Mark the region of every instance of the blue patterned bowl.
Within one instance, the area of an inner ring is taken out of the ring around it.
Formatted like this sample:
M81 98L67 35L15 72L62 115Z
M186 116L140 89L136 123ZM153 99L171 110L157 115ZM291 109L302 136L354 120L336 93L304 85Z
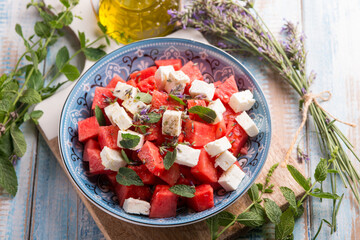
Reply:
M227 208L245 193L258 176L266 160L270 145L271 133L271 123L269 110L264 95L255 79L245 67L233 57L218 48L202 43L184 39L166 38L156 38L133 43L118 49L104 57L92 66L80 79L69 94L62 111L60 123L59 143L62 157L67 170L71 178L82 193L95 205L104 211L119 219L136 224L148 226L160 227L179 226L197 222L205 219ZM211 82L219 80L223 81L234 74L239 89L249 89L253 91L256 102L249 114L253 118L260 130L257 136L248 140L249 150L247 156L242 156L238 160L246 175L237 190L232 192L216 191L214 198L215 206L210 209L197 213L185 208L178 209L177 217L161 219L152 219L142 216L127 214L118 204L116 195L109 189L104 176L89 176L83 166L82 157L83 145L78 141L77 122L90 116L92 100L94 95L95 88L99 86L105 86L116 74L125 79L133 72L144 69L153 65L155 60L171 58L181 59L183 64L189 61L197 63L205 79Z

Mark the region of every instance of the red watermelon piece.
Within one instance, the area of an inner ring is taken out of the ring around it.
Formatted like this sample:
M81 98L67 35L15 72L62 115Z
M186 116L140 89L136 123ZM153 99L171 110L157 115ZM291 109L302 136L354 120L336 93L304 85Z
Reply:
M126 82L127 84L132 86L136 88L137 88L137 84L134 79L131 79Z
M161 66L169 66L169 65L173 66L175 71L177 71L181 69L182 65L181 59L167 59L165 60L156 60L155 63L158 68Z
M147 78L151 76L154 76L157 69L157 67L155 66L153 66L146 69L132 73L131 75L130 73L130 79L136 80L134 81L137 82L138 82Z
M170 98L168 94L154 90L152 94L152 100L151 105L152 103L152 109L158 109L162 106L167 106L169 110L173 110L176 108L179 110L184 110L184 106L177 102L171 98Z
M195 65L192 61L189 61L181 68L181 72L182 70L190 79L191 84L194 80L203 80L203 77L196 63Z
M235 113L232 109L228 104L224 104L224 105L226 109L227 110L223 113L223 117L226 125L227 125L227 127L230 122L234 122L236 117L240 114L241 114L241 112L239 113Z
M129 198L139 199L142 200L146 201L150 201L152 195L151 192L150 187L146 186L137 186L133 185L129 186L126 186L118 184L115 187L115 192L118 198L120 207L121 206L123 206L124 201Z
M241 149L245 145L248 138L248 136L241 126L235 121L229 123L226 132L226 136L230 142L232 146L229 150L231 152L236 156L238 155Z
M160 120L157 124L153 124L149 126L151 127L147 129L147 135L145 136L145 140L148 141L154 141L160 138L162 134L161 126L161 122Z
M155 144L149 141L146 141L146 142L141 149L138 154L139 157L151 173L152 173L156 176L160 176L160 175L165 169L163 164L163 160L160 154L159 149Z
M99 132L99 127L100 127L97 120L95 116L93 116L78 122L78 138L80 142L84 142L89 139L97 137L97 136Z
M198 163L195 167L191 168L191 172L194 177L203 183L210 183L217 182L218 178L217 177L217 172L214 166L214 159L211 159L209 155L207 153L203 147L201 151Z
M159 176L161 179L171 186L172 186L176 183L180 176L180 172L179 165L175 163L176 164L173 164L169 170L164 170Z
M215 136L217 140L218 139L224 137L226 134L226 124L224 119L223 119L218 123L216 125L216 132Z
M196 179L192 174L191 172L191 168L186 166L180 165L180 177L178 181L180 181L184 183L179 183L177 184L193 185L197 185L201 183L201 182Z
M174 217L176 216L176 212L178 197L179 196L169 191L170 186L164 185L157 185L151 200L151 205L149 217L152 218L163 218Z
M141 179L144 184L152 185L156 183L156 176L155 176L149 171L145 165L140 165L138 166L129 166L127 167L133 170L134 170Z
M202 147L208 143L214 141L215 139L216 130L213 128L217 125L213 125L187 119L184 125L185 138L183 140L189 142L194 147Z
M137 86L141 92L146 92L144 93L151 92L156 89L156 84L155 77L153 76L151 76L145 79L140 81L137 85Z
M194 106L202 106L206 107L206 101L204 100L189 100L188 99L187 104L188 109L189 109ZM192 120L198 121L202 122L203 121L198 115L193 113L189 113L189 118Z
M198 212L211 208L214 206L213 189L209 184L204 184L195 187L196 193L195 191L195 196L192 198L187 198L187 205L194 210Z
M106 87L107 88L113 88L111 89L115 88L118 82L122 82L125 83L125 81L119 76L117 75L116 74L108 84Z
M116 126L111 126L102 126L99 128L98 141L100 145L101 149L102 149L106 146L112 149L118 150L120 149L117 145L117 140L119 128Z
M97 144L96 140L91 139L85 144L83 156L84 161L90 162L89 163L89 173L96 175L97 174L108 174L114 172L110 170L105 170L105 168L102 164L102 161L100 156L100 152L101 152L99 144Z
M113 96L112 91L115 90L111 88L97 87L96 87L93 101L92 106L92 110L94 110L96 106L96 105L100 108L102 109L109 105L109 103L111 100L111 102L117 97ZM110 101L107 101L107 99L110 100Z
M238 92L238 89L234 76L232 76L228 78L228 79L215 89L214 99L215 99L219 98L223 103L227 103L230 101L230 97L235 93Z

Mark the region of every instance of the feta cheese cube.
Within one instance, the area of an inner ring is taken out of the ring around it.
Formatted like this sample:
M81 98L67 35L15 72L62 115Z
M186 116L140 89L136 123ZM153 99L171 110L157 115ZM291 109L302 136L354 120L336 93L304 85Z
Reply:
M215 89L214 84L210 83L210 84L204 81L196 80L194 80L191 85L190 89L189 90L191 97L195 97L200 95L204 97L206 99L210 101L212 100L215 92Z
M136 150L141 149L144 143L144 135L136 132L134 131L129 130L125 131L119 130L118 133L117 143L118 147L123 148L129 149L132 150ZM128 134L137 136L141 139L140 140L137 145L130 148L127 147L122 145L121 143L123 139L123 134Z
M208 108L209 108L215 111L216 115L217 115L215 121L212 123L215 124L219 122L222 121L223 117L223 113L227 110L226 109L220 99L216 99L216 100L209 103Z
M227 191L231 191L236 190L239 185L244 177L245 177L245 174L237 165L233 164L232 166L221 175L218 181L219 184Z
M245 111L243 112L235 118L235 119L244 130L250 137L254 137L259 133L259 129L257 127L255 123Z
M117 125L121 130L125 130L131 127L132 125L132 120L128 115L122 106L121 108L117 102L116 102L112 104L111 104L104 109L107 116L112 124L113 125Z
M133 98L128 98L122 102L123 107L128 111L133 114L137 113L146 107L147 105L141 101L137 100Z
M135 98L135 95L136 97L138 91L137 88L136 88L132 86L122 82L118 82L114 90L113 95L118 98L122 100L124 100L130 98Z
M166 110L163 115L162 120L162 133L166 135L175 136L179 136L181 133L181 118L182 112L180 111L170 110Z
M101 161L102 159L102 164L105 168L105 170L107 170L118 171L120 167L122 167L126 166L127 163L125 162L121 156L120 152L112 149L106 146L105 146L100 153Z
M205 149L208 154L213 157L225 151L230 148L231 148L232 145L231 144L229 141L226 136L209 143L204 146Z
M237 113L243 111L249 111L256 101L253 99L253 95L250 90L246 90L244 91L238 92L233 94L230 99L229 104L232 109Z
M165 91L168 93L179 94L183 94L186 84L190 82L190 78L183 72L180 70L178 71L170 72L169 77L166 82L165 85Z
M217 167L219 166L225 171L229 168L236 162L236 158L232 153L227 150L221 154L216 158L215 163L215 167Z
M128 213L134 214L149 215L150 209L150 203L149 203L146 201L138 199L130 198L126 198L128 199L125 199L123 206L124 211Z
M155 74L156 85L159 90L163 90L167 81L169 78L170 73L175 72L173 66L160 66L157 70Z
M198 163L201 150L192 148L192 147L183 144L179 144L176 148L177 151L175 163L176 163L190 167L195 167Z

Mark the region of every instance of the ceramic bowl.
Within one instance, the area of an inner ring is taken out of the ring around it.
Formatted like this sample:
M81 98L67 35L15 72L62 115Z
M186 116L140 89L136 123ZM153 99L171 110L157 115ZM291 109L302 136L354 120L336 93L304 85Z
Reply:
M223 210L228 207L243 195L256 179L265 163L270 145L271 133L271 124L269 108L261 88L250 72L236 59L222 50L210 45L190 40L171 38L157 38L136 42L120 48L107 55L94 64L91 68L82 75L70 93L63 107L60 123L59 142L61 155L69 175L81 193L95 205L107 213L119 219L139 225L159 227L179 226L197 222L205 219ZM239 90L251 89L257 102L248 113L254 120L260 131L258 135L247 142L249 148L247 156L241 156L238 160L246 175L236 191L228 192L221 190L214 192L214 207L201 212L194 212L184 207L177 210L177 216L171 218L151 219L146 216L132 215L125 212L118 204L116 195L110 189L104 176L92 176L87 173L82 160L83 145L78 141L77 122L91 116L91 106L95 88L105 86L116 74L127 80L130 73L155 65L154 60L180 58L183 64L189 61L196 62L206 81L210 82L226 80L230 76L234 74Z

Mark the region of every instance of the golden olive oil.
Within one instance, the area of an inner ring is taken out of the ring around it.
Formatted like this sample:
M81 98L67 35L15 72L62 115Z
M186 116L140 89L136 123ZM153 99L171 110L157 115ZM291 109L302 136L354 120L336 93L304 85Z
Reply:
M170 16L167 14L167 10L172 9L178 9L179 0L101 0L99 10L99 21L107 27L107 31L109 35L118 41L125 44L130 42L152 37L163 36L167 35L173 30L173 26L168 24L170 20Z

